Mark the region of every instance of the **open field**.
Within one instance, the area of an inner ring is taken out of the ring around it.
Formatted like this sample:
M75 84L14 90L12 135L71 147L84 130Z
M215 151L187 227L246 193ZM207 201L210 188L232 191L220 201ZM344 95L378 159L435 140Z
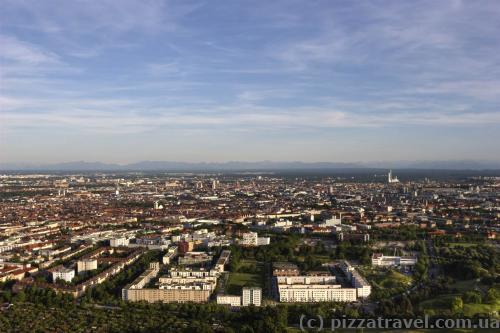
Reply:
M435 298L424 301L420 303L420 308L424 310L432 310L436 315L442 314L446 314L450 309L451 300L455 297L461 295L455 294L450 294L446 295L441 295ZM500 312L500 302L496 302L495 304L490 304L486 303L480 304L469 303L465 303L463 307L463 312L466 317L471 317L478 313L483 314L490 314L494 312Z
M226 288L226 293L231 294L240 295L242 287L251 286L262 287L262 279L259 274L243 273L230 273L230 274Z

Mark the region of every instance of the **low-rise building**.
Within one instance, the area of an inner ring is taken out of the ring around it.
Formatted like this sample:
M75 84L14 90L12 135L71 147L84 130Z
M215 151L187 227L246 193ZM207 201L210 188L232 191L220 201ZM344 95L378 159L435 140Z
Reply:
M241 296L233 295L228 295L221 294L217 295L216 300L217 304L224 305L228 305L232 307L237 307L241 306L242 298Z
M416 264L417 262L417 257L410 257L390 256L386 256L381 253L374 253L372 256L372 265L377 266L412 266Z

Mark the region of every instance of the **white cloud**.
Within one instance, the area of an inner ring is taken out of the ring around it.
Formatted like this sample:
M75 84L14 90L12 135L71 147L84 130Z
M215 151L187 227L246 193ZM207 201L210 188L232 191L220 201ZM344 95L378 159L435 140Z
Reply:
M0 35L0 42L1 48L0 57L10 62L33 65L48 64L56 64L60 63L60 59L54 52L46 51L30 43L25 42L11 36L4 35Z

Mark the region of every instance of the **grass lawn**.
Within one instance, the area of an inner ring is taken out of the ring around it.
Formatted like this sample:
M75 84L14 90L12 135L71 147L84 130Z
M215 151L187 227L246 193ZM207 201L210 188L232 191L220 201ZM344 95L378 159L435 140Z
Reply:
M471 290L475 290L479 287L480 291L485 292L488 288L484 285L479 282L476 281L476 279L470 279L472 280L468 280L458 281L450 285L450 288L455 288L459 290L461 292L463 292Z
M464 248L477 246L479 244L475 243L459 242L455 243L446 243L446 246L451 248L456 247L464 247Z
M438 297L426 300L420 303L420 308L422 309L439 310L435 312L437 312L450 309L450 305L453 298L457 296L458 295L439 295Z
M226 293L238 295L241 294L241 288L247 286L251 286L262 287L262 279L259 274L239 273L230 273L230 274L226 288Z
M254 265L258 266L262 264L261 263L254 259L241 259L240 262L240 266L249 266Z
M477 313L483 313L488 314L492 312L500 312L500 302L495 303L497 304L464 304L464 306L463 310L465 315L468 316L472 316Z
M424 301L420 303L420 308L423 309L434 310L436 314L449 311L450 307L451 300L455 297L460 295L440 295L438 297ZM464 304L463 309L464 315L468 317L474 316L476 313L489 314L492 312L500 312L500 301L495 304L478 304L468 303Z
M405 275L401 273L394 271L390 271L388 274L381 279L379 283L382 287L387 288L394 288L404 286L408 286L410 285L412 281L411 277Z
M395 270L391 270L387 271L377 270L370 268L365 268L360 272L371 281L375 282L379 286L385 288L404 288L409 286L412 282L412 278Z

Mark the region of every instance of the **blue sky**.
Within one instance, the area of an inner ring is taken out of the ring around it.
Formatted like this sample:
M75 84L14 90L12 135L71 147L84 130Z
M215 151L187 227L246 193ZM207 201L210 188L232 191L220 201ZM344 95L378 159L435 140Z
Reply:
M143 160L210 161L240 160L313 161L448 160L463 159L500 161L500 1L292 1L131 1L40 1L0 0L0 161L45 163L78 160L126 163Z

